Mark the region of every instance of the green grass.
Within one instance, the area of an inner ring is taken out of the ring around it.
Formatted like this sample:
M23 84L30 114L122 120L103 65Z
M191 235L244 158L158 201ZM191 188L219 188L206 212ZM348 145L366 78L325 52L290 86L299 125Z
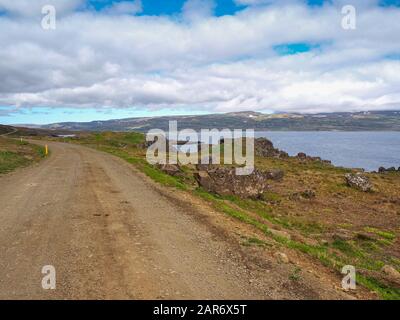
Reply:
M391 241L395 240L396 237L395 234L392 233L388 231L379 230L379 229L371 227L367 227L363 229L367 232L368 232L376 234L385 239Z
M17 153L8 151L0 151L0 174L2 174L10 172L16 169L16 168L25 166L29 164L30 162L28 159L21 155Z
M30 152L24 152L12 149L13 151L4 150L0 151L0 174L8 173L13 171L18 168L27 166L36 160L44 157L45 153L44 148L38 146L25 143L17 142L16 144L13 140L9 140L11 148L14 144L18 145L29 146L28 151Z
M271 244L259 239L254 237L249 237L251 238L247 238L244 242L240 243L245 246L251 246L253 245L261 247L271 246Z
M302 272L301 268L297 267L295 267L291 274L290 273L289 279L293 281L299 281L301 278L301 270Z

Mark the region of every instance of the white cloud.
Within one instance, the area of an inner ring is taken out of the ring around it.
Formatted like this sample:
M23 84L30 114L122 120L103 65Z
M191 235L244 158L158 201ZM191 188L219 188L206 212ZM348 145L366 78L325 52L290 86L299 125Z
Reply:
M387 56L400 53L400 10L374 7L371 2L360 10L357 29L352 31L341 30L341 13L336 4L310 8L297 1L288 1L286 5L277 5L275 0L265 7L250 7L231 16L215 17L211 16L213 2L207 2L209 6L199 15L193 15L194 9L204 1L187 1L181 17L134 16L133 3L138 11L140 2L128 2L127 6L109 8L101 12L75 12L67 8L57 22L57 30L47 31L40 28L40 18L29 16L24 6L11 10L13 2L0 0L1 5L20 17L0 16L0 105L28 107L43 106L60 107L71 106L76 108L109 106L125 108L134 106L144 108L197 109L213 111L260 110L291 111L340 111L400 108L400 60L383 59ZM276 44L308 42L321 44L321 48L312 52L288 56L278 56L273 49ZM75 7L83 4L75 0Z

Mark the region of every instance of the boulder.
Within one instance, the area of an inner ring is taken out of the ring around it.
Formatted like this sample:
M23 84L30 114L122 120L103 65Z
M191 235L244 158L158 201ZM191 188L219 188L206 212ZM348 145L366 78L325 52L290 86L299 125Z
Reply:
M307 160L307 155L305 153L301 152L299 152L296 157L301 160Z
M276 252L274 255L278 262L287 264L288 262L289 264L289 259L285 253L280 252Z
M267 174L269 179L274 180L282 180L284 176L284 171L280 169L273 169L267 172Z
M209 192L225 196L228 195L236 195L242 198L258 198L266 191L268 186L267 181L269 177L268 173L255 169L251 175L236 175L236 171L235 168L220 167L207 170L201 170L194 175L199 185Z
M353 174L349 173L345 175L345 177L347 185L353 188L355 188L364 192L367 192L372 190L372 185L368 177L360 173Z
M384 265L381 270L385 275L387 279L388 280L393 283L399 285L400 285L400 273L393 267L389 265Z

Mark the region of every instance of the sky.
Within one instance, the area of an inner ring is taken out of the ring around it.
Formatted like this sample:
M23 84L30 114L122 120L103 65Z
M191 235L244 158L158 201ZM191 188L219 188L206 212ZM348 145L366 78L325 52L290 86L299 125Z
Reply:
M191 114L242 111L315 113L320 112L386 110L400 109L400 0L167 0L0 0L0 123L9 124L102 120L128 117ZM42 7L49 4L56 9L56 29L44 29ZM348 4L355 8L355 29L343 28L342 23L348 13L341 10Z

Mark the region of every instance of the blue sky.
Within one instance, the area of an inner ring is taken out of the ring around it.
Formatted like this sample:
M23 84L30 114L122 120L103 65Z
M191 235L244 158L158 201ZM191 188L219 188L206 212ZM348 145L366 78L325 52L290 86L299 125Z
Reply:
M141 0L143 9L142 15L171 15L178 14L181 10L186 0ZM230 15L247 7L246 5L242 5L232 0L215 0L215 16ZM125 0L89 0L90 4L98 10L100 10L116 2L123 1ZM310 6L320 6L326 3L330 3L332 0L304 0L303 2L308 4ZM400 0L380 0L380 5L385 6L400 6ZM352 0L348 0L348 4L352 4Z
M119 119L135 117L148 117L172 115L204 114L207 112L195 111L197 112L166 109L150 111L131 108L127 109L105 108L101 109L95 108L84 108L80 109L72 108L62 108L38 107L27 109L21 109L16 112L12 112L12 116L6 116L1 114L13 109L6 107L0 107L0 123L9 125L16 124L44 124L60 122L89 122L95 120L100 120Z
M100 119L179 114L193 114L250 110L265 112L326 112L400 108L400 30L398 22L400 18L400 0L286 0L119 0L36 0L0 0L0 21L3 32L0 36L0 123L47 123L63 121L87 121ZM57 29L46 33L40 27L40 3L55 5L58 11ZM357 10L357 30L346 32L341 27L341 4L354 4Z
M142 6L143 10L142 15L170 15L179 14L185 2L185 0L142 0ZM216 0L215 15L217 16L234 14L236 12L246 7L242 5L238 5L232 0ZM108 0L91 0L90 2L98 11L118 1Z

